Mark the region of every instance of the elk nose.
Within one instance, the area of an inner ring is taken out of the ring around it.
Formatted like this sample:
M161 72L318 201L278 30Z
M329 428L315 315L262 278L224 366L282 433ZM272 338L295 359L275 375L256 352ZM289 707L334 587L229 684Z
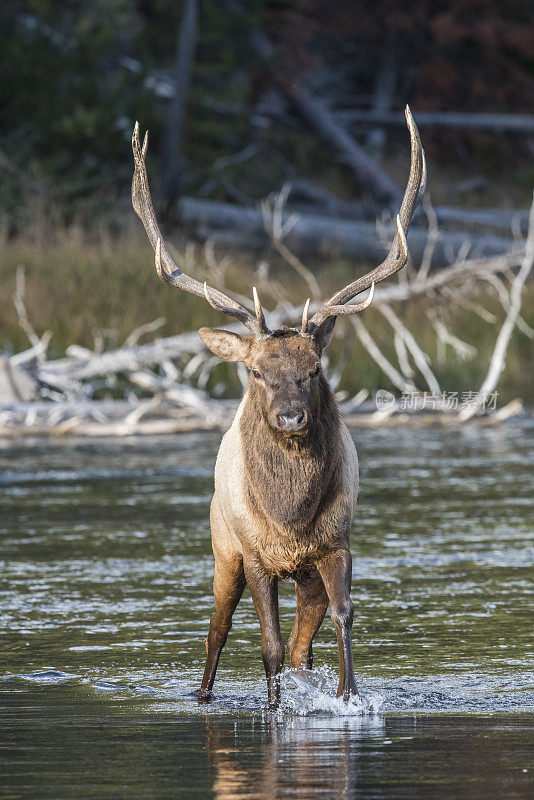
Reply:
M305 427L307 419L307 415L305 410L297 409L287 409L277 415L277 422L280 429L287 431L297 431Z

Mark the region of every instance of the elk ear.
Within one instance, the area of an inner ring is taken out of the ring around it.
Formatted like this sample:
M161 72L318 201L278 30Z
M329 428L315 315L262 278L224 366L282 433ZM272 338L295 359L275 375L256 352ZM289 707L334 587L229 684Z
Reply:
M203 327L198 332L201 339L208 348L213 353L222 360L232 362L245 361L249 354L252 338L228 331Z
M337 317L333 316L324 320L313 333L317 352L320 357L322 353L330 343L332 337L335 324Z

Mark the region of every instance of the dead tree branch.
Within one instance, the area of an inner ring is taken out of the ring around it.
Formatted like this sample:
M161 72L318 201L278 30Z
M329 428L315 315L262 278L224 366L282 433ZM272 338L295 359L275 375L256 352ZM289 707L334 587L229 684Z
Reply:
M361 343L374 361L389 379L401 392L408 393L416 392L417 388L414 383L404 377L398 371L382 352L360 318L356 316L349 318Z
M350 318L359 340L390 384L400 392L414 396L413 411L423 410L428 394L435 404L431 407L450 420L465 421L485 409L485 399L495 388L504 368L507 350L514 327L521 326L521 294L534 260L534 203L527 242L493 257L467 259L468 243L461 246L459 260L436 272L434 245L442 239L432 212L428 214L430 227L436 230L419 272L406 273L404 281L376 288L374 304L391 329L397 364L385 355L360 317ZM67 358L46 361L47 334L39 339L29 319L24 302L24 272L19 269L14 300L21 325L33 344L30 349L16 355L4 357L5 374L16 369L18 385L27 378L32 391L4 393L4 404L0 411L0 435L10 436L22 432L118 435L193 430L222 430L229 420L236 402L211 399L204 393L217 359L207 354L196 331L138 345L140 335L156 332L164 321L160 319L137 328L127 338L124 346L97 353L73 343L67 350ZM463 359L473 358L477 351L453 332L453 311L458 307L481 316L488 323L495 323L498 316L484 307L484 298L496 298L506 313L485 379L473 402L454 415L441 395L438 368L444 363L446 346L451 347L456 357ZM314 299L309 312L317 310L319 289L315 275L292 251L287 242L298 228L301 219L284 211L288 189L257 214L265 222L278 251L306 282ZM436 335L438 354L436 370L395 305L419 299L426 298L420 307ZM260 263L257 276L272 288L276 307L267 320L273 329L300 321L303 306L291 306L284 288L267 278L268 268ZM223 284L229 259L217 260L211 244L206 245L206 261L217 283ZM364 419L370 424L394 420L400 405L393 401ZM119 388L128 400L91 401L98 389L116 394ZM336 386L348 361L346 349L331 371ZM496 422L518 411L518 402L487 417ZM27 403L22 400L37 396L48 399L46 403ZM356 404L354 400L344 404L345 413L352 414ZM193 245L186 247L186 261L195 258ZM228 390L224 381L214 388L214 394ZM224 327L239 332L242 328L237 324ZM239 377L246 385L247 373L242 370ZM418 390L418 382L430 391ZM526 334L531 329L523 322Z
M530 222L524 257L519 271L513 281L510 293L510 305L504 322L499 332L486 377L480 388L477 398L472 404L461 413L461 419L465 421L473 416L482 408L488 395L493 392L505 367L508 346L521 309L521 297L524 286L534 263L534 199L530 214Z

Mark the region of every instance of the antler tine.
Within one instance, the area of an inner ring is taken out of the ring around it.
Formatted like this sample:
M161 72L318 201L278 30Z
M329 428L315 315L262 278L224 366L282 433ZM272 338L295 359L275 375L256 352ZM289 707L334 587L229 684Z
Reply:
M207 294L203 284L185 273L177 265L170 254L160 231L154 210L146 170L145 159L148 147L148 131L145 136L141 147L138 122L136 121L132 136L132 148L135 167L132 182L132 202L134 210L142 222L155 254L155 262L157 274L164 282L202 298L206 298L214 308L237 319L245 325L256 338L263 338L265 331L253 315L237 302L218 290L210 287Z
M168 282L169 276L164 270L162 265L161 256L161 240L159 237L158 239L155 252L155 264L156 272L158 276L164 282Z
M245 308L241 307L239 309L232 306L228 306L220 302L216 294L221 294L208 285L204 281L203 288L203 295L210 305L216 310L222 313L232 316L237 319L250 330L253 335L258 339L265 338L266 333L261 328L256 320Z
M265 316L261 305L256 287L254 285L253 290L253 296L255 308L256 317L261 331L263 335L271 335L272 331L268 327L265 320Z
M426 189L427 179L427 170L426 159L424 150L422 150L422 170L421 183L419 189L416 205L421 201L423 196Z
M374 283L378 283L404 267L407 261L408 253L406 242L406 234L415 209L424 192L426 181L426 164L418 130L408 105L405 109L406 120L411 139L411 161L410 172L404 196L397 218L397 229L389 253L380 265L367 274L359 278L342 289L329 299L325 305L312 318L309 324L314 328L327 318L334 315L331 311L325 312L335 307L342 307L350 300L370 287Z
M316 313L313 318L315 327L318 328L328 317L350 315L358 313L367 308L372 302L374 295L375 283L372 282L369 294L365 301L357 304L353 304L329 306L325 306Z
M308 311L310 303L310 298L308 298L305 303L302 316L301 329L301 335L306 335L308 332Z

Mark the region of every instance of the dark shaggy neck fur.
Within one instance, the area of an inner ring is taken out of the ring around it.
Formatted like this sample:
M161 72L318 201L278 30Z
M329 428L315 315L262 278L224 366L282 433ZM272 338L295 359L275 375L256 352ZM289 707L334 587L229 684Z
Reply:
M341 444L339 414L332 392L325 378L321 376L317 392L311 409L313 420L311 427L304 436L288 437L272 429L268 423L253 384L249 387L247 398L240 421L240 428L243 446L249 501L254 509L276 524L301 531L307 529L317 515L331 500L337 484L336 477L341 466Z

